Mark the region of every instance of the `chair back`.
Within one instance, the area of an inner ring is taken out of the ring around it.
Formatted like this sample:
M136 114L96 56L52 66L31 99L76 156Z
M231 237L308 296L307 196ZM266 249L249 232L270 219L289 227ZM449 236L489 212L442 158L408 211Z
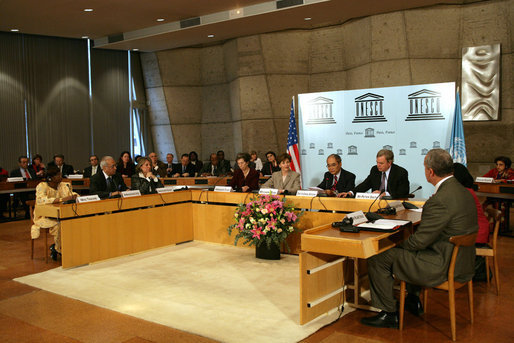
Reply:
M27 206L29 206L30 218L33 224L34 220L34 210L36 201L34 200L27 200L26 203Z
M492 208L487 207L485 212L486 212L488 218L493 218L494 227L492 241L492 247L494 251L496 251L497 245L497 241L499 230L501 218L501 211L493 208Z
M471 234L454 236L450 237L449 240L454 246L453 250L450 264L448 272L448 282L453 284L454 280L454 273L458 251L460 246L474 246L476 240L477 232Z

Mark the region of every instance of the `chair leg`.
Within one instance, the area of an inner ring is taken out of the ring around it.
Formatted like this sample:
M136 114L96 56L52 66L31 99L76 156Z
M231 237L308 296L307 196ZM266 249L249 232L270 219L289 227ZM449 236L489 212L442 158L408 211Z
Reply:
M428 296L428 288L423 288L423 304L424 312L427 313Z
M456 342L456 323L455 302L455 289L451 287L448 291L449 303L450 316L451 326L451 330L452 340Z
M473 285L472 281L469 281L468 284L468 303L470 314L470 322L473 323L474 321L474 312L473 293Z
M31 238L31 258L33 261L34 257L34 239Z
M48 233L46 229L45 232L45 239L44 237L45 243L45 262L48 263L48 251L49 249L47 239Z
M485 258L486 275L487 287L489 288L490 281L489 272L489 260L488 256L483 257Z
M496 255L493 256L493 257L494 275L493 275L495 280L496 286L496 290L498 296L499 294L500 287L499 278L499 272L498 259Z
M400 284L400 299L399 318L399 329L400 331L403 330L404 314L405 301L406 285L405 281L402 280Z

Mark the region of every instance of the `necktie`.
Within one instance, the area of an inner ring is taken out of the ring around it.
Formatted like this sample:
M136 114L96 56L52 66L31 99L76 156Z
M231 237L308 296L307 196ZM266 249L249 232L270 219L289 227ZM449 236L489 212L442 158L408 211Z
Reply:
M334 182L331 188L332 191L335 191L336 189L336 187L338 180L337 176L334 176Z
M109 177L106 179L107 183L107 187L110 192L114 192L115 191L114 187L114 183L112 177Z
M25 177L27 180L30 179L30 175L26 169L23 169L24 173L25 173Z
M385 172L382 172L382 175L380 189L378 189L382 192L383 191L385 191L386 185L386 177Z
M185 167L186 166L182 165L182 174L185 173Z

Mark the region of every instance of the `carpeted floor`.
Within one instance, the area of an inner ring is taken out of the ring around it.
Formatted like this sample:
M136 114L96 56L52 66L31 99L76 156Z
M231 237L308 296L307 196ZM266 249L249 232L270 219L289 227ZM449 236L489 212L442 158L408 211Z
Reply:
M296 342L308 336L338 317L338 312L331 313L303 326L299 326L299 269L297 256L285 255L278 262L255 259L254 250L195 241L181 245L168 247L78 268L65 270L59 268L15 279L20 282L52 292L143 319L225 342ZM351 311L347 305L344 315Z

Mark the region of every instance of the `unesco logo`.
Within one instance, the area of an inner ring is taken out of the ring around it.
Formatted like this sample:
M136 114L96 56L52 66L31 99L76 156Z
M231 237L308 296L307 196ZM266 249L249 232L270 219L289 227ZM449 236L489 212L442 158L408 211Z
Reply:
M380 95L371 93L367 93L363 95L355 98L355 104L356 112L355 117L352 122L355 123L386 122L388 122L383 113L384 105L384 97Z
M326 124L335 124L336 122L333 116L333 100L328 98L322 97L317 97L307 103L307 114L308 118L305 124L307 125Z
M444 118L441 112L441 93L425 89L419 91L409 94L408 97L410 108L410 112L405 121L432 120L443 120Z

